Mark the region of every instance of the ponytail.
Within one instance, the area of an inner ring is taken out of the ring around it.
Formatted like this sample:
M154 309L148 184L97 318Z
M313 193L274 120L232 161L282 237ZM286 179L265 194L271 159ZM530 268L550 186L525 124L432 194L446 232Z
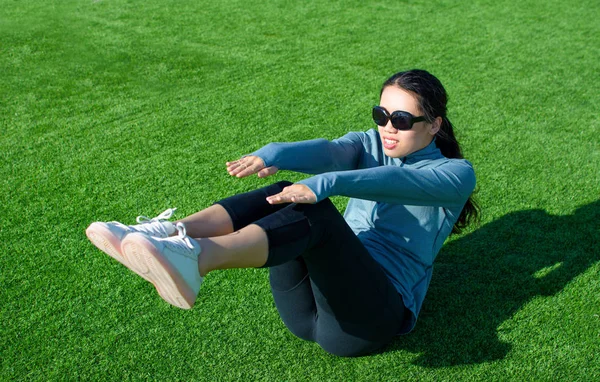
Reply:
M453 126L449 119L443 115L440 129L436 135L436 145L440 150L443 155L447 158L463 159L463 157L460 146L454 135ZM458 219L453 227L452 233L455 234L459 233L468 226L473 223L478 224L479 222L480 209L472 194L468 199L460 214Z
M442 116L442 123L439 131L436 136L436 144L439 149L444 156L448 158L453 158L464 159L459 145L455 138L453 130L453 126L449 119L445 116Z

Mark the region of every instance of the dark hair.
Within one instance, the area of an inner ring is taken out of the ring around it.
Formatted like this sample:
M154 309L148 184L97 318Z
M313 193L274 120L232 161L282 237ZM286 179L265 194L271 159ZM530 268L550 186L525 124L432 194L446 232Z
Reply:
M447 94L442 84L435 76L424 70L416 69L397 73L388 79L382 86L381 93L387 86L395 86L415 94L418 104L426 119L429 123L433 123L438 116L442 118L442 123L440 128L436 135L436 145L444 156L448 158L463 158L460 146L454 135L453 126L447 116ZM452 233L459 233L462 229L471 224L479 221L480 208L471 195L468 199L458 219L453 228Z

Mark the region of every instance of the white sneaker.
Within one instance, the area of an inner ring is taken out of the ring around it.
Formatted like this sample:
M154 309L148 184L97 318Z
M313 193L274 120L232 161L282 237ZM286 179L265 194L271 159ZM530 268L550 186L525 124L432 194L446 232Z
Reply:
M176 208L166 210L156 217L151 219L144 216L137 216L136 221L140 224L134 225L125 225L119 222L93 222L86 230L86 234L90 241L99 249L114 258L118 261L127 266L126 259L122 256L121 249L121 242L126 235L133 232L142 232L151 236L162 237L167 237L174 233L176 229L173 223L167 221L173 214Z
M196 299L203 279L199 274L198 265L198 259L201 249L197 241L187 236L185 226L181 223L177 223L178 236L166 238L160 238L152 237L142 233L132 233L126 236L122 243L122 252L128 263L128 267L148 280L153 284L162 298L170 304L183 309L191 309Z

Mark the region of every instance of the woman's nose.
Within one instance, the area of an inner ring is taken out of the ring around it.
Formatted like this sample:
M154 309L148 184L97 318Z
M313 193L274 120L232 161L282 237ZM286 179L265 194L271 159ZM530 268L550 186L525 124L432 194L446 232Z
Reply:
M393 127L391 121L387 121L389 122L385 125L384 130L385 131L392 134L397 132L397 129Z

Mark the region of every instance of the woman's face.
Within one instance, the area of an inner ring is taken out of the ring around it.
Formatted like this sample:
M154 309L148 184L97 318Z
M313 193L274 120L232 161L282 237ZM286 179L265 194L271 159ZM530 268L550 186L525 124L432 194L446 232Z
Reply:
M423 148L430 144L434 136L437 132L441 124L441 118L437 117L433 124L425 121L413 123L411 130L398 130L393 127L390 120L385 126L378 126L378 129L386 155L393 158L400 158L406 156ZM387 86L383 91L381 95L380 105L388 111L390 115L397 110L409 112L415 117L424 116L423 112L419 108L417 99L415 94L407 91L396 86Z

